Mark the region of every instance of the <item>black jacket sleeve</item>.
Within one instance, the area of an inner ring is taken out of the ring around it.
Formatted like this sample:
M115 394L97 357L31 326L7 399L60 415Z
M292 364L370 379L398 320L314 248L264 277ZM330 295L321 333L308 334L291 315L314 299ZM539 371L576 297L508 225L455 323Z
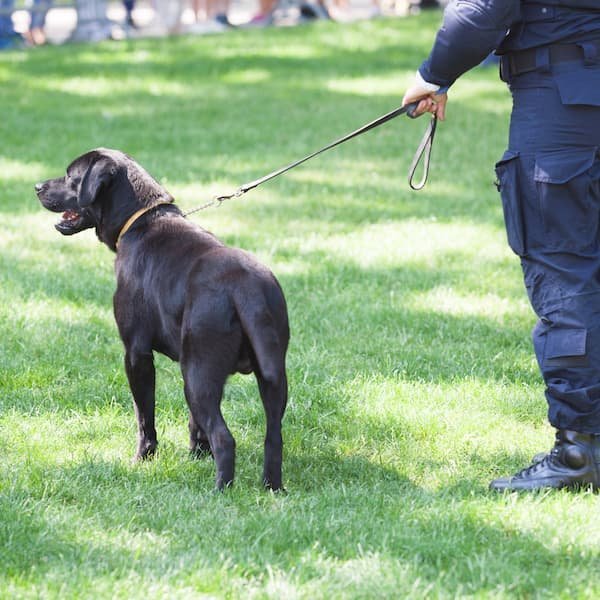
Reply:
M443 23L436 36L436 40L428 58L418 70L425 81L445 87L450 85L462 74L478 64L493 50L497 48L506 35L511 25L519 20L521 0L456 0L448 5L444 13Z

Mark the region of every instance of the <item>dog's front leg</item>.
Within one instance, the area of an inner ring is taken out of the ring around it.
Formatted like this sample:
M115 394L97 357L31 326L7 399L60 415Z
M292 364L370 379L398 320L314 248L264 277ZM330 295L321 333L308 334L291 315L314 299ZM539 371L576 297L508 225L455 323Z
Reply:
M135 411L138 423L138 447L134 460L142 460L153 455L157 446L157 437L155 427L155 370L152 352L142 353L127 351L125 357L125 368L131 391L133 395Z

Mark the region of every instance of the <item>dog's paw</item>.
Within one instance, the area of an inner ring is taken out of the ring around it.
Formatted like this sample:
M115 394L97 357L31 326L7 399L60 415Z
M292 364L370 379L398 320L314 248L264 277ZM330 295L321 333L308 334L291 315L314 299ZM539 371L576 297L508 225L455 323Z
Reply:
M139 443L138 449L133 459L134 464L135 463L153 458L156 453L157 446L157 442L146 442Z
M214 490L217 493L221 493L228 489L232 488L234 484L234 480L230 480L226 481L222 479L217 479Z
M271 482L267 480L263 479L263 485L266 491L269 491L273 493L278 494L287 495L287 491L281 483L275 485Z

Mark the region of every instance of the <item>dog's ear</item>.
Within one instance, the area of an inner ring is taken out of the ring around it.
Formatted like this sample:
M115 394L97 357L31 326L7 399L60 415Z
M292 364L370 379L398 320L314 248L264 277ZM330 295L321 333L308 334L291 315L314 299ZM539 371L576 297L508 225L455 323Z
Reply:
M118 171L118 165L112 158L105 156L101 156L90 164L83 178L79 193L78 202L81 208L89 207L96 199L102 188L105 186L114 178Z

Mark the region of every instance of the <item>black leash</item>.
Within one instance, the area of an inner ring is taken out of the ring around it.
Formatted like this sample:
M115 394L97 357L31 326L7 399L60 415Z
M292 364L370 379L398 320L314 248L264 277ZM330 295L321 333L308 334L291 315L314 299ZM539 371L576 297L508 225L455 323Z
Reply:
M262 184L294 168L320 154L383 124L403 114L407 114L411 118L416 118L414 114L418 101L396 109L380 117L352 132L314 152L302 158L276 170L260 178L244 184L231 194L217 196L211 201L184 214L186 216L217 204L219 205L226 200L239 197ZM431 152L437 124L437 117L433 114L430 122L418 147L409 171L408 181L411 188L415 190L421 190L426 183L429 171ZM423 170L423 176L419 183L414 184L414 176L418 165L422 157L424 157Z

